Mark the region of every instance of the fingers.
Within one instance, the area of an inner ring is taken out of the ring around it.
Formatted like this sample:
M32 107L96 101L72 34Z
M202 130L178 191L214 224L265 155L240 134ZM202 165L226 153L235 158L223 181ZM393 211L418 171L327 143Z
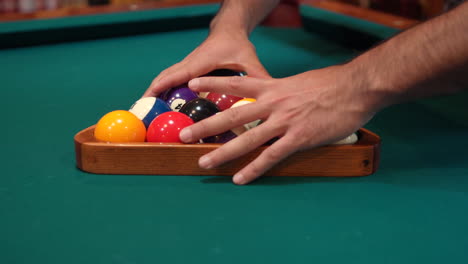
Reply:
M144 94L143 97L152 96L156 96L162 92L168 89L184 83L186 83L192 79L202 75L214 69L214 67L209 64L205 63L200 63L192 60L188 62L181 62L176 64L160 73L160 75L154 79L150 86Z
M261 93L263 89L271 85L271 79L262 79L250 77L243 77L236 76L232 77L203 77L194 79L189 82L189 88L197 92L213 92L217 93L235 95L234 96L255 98Z
M247 67L246 68L247 75L251 77L267 79L272 77L270 75L267 71L260 62L261 61L255 60L255 62L254 62Z
M158 95L165 90L167 90L159 85L158 84L160 79L161 79L169 75L170 75L171 72L175 71L179 68L180 68L181 63L179 62L161 72L156 78L154 78L148 89L147 89L143 95L143 97L156 96Z
M231 108L211 117L196 123L183 129L180 134L180 139L186 143L194 142L202 138L209 136L220 134L230 129L244 125L256 120L265 118L268 114L269 108L267 105L258 103L252 103L239 107Z
M199 166L206 169L213 168L221 164L239 157L250 152L256 148L262 145L272 138L281 134L282 134L281 127L272 125L273 124L267 122L244 133L238 137L230 141L213 151L203 156L199 160Z
M285 136L280 139L272 145L267 148L253 161L233 176L233 183L241 185L246 184L254 180L259 177L275 165L292 154L299 149L299 145L294 142L294 138L290 136Z
M208 64L197 64L185 62L180 62L167 69L163 71L154 79L149 87L142 96L144 97L153 96L157 96L162 92L170 88L181 84L186 83L193 79L203 75L217 68ZM271 78L271 77L261 64L255 67L249 67L246 70L249 76L261 78Z

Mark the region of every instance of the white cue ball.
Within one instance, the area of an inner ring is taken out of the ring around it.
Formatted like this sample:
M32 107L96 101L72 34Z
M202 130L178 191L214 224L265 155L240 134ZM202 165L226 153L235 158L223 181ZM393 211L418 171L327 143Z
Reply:
M353 144L357 142L358 138L356 133L354 133L349 136L345 138L334 143L332 144L335 145L340 145Z

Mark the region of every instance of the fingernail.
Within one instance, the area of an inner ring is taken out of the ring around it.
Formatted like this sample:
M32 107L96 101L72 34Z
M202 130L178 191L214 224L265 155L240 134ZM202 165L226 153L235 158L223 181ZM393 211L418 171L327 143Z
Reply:
M233 182L236 184L240 185L244 185L246 182L246 181L243 174L239 173L238 173L233 176Z
M199 166L203 168L208 169L212 168L212 163L211 158L206 155L204 156L202 156L199 160Z
M199 79L191 79L193 80L189 81L189 88L193 89L197 89L198 88L200 83Z
M192 132L190 128L185 128L180 132L179 137L182 142L189 143L192 141Z

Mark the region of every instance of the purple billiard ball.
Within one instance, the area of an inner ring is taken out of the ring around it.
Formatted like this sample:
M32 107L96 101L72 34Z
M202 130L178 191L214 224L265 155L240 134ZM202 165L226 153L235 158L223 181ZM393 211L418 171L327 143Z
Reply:
M218 135L212 136L202 139L203 143L225 143L237 137L237 135L233 132L230 130Z
M164 94L164 98L163 98L173 111L177 111L177 112L188 102L194 99L198 98L198 94L188 88L188 86L184 84L173 88L169 90Z

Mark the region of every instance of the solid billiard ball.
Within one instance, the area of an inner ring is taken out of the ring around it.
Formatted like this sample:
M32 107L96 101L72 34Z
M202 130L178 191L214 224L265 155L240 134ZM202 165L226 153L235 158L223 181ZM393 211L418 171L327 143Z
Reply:
M239 76L244 77L242 76L247 76L247 73L243 72L239 72L228 69L216 69L205 75L206 76L220 77L235 76Z
M172 111L163 113L156 117L151 123L148 129L147 134L147 142L155 142L178 143L182 143L179 137L180 131L184 128L194 123L193 120L186 115L179 112Z
M215 114L221 111L219 109L213 102L204 98L198 98L193 100L192 100L184 105L180 110L179 112L184 114L190 117L194 122L198 122Z
M228 131L227 131L218 135L207 137L202 139L201 141L204 143L225 143L237 137L238 135L232 131L230 130Z
M242 99L242 97L241 97L230 95L215 93L211 92L202 96L210 100L216 104L221 111L223 111L229 108L236 102ZM242 72L239 72L227 69L217 69L205 75L206 76L218 77L237 76L246 76L246 73Z
M202 76L205 77L219 77L238 76L247 76L247 73L243 72L239 72L227 69L217 69L205 75ZM208 94L208 92L201 92L199 95L199 97L204 98L206 98Z
M144 123L137 117L129 111L120 110L116 110L106 114L97 123L94 131L94 135L97 140L107 142L112 142L116 143L125 142L144 142L146 135L146 129Z
M209 72L201 77L218 77L237 76L247 76L247 73L243 72L239 72L227 69L220 69ZM200 92L199 97L204 98L208 95L208 92Z
M246 130L243 126L239 126L241 127L234 128L223 133L216 135L207 137L200 140L203 143L225 143L235 138L245 132ZM217 113L218 114L221 112Z
M182 86L175 87L167 91L164 95L163 99L170 107L173 111L179 111L182 107L184 105L188 102L194 99L198 98L198 97L197 93L191 90L185 85L180 85Z
M244 98L240 97L231 95L215 93L211 92L207 94L206 98L216 104L221 111L228 109L235 103Z
M145 124L146 128L148 128L153 119L159 115L165 112L172 111L168 104L161 99L154 97L144 97L135 102L131 107L129 111L137 116Z

